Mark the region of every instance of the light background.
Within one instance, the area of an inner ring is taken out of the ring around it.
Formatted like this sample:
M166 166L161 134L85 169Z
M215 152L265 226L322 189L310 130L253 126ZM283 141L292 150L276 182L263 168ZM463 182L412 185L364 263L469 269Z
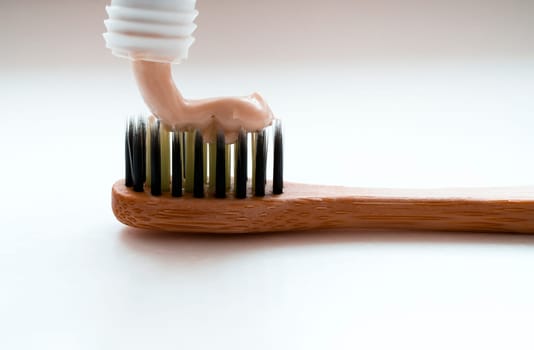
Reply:
M362 60L397 61L401 59L436 59L440 61L456 58L463 60L473 58L533 58L534 29L532 25L534 2L526 0L476 0L460 1L385 0L365 1L360 0L302 1L273 0L264 2L245 0L221 1L199 1L197 7L201 14L198 18L197 42L192 50L189 65L208 64L219 62L240 64L263 63L269 64L292 63L299 65L326 63L352 65ZM105 0L54 0L50 1L20 0L11 2L2 0L1 18L3 29L0 37L6 48L2 62L10 65L40 67L73 65L92 66L108 66L113 61L107 53L98 34L104 31Z
M316 232L245 237L177 236L127 229L115 221L110 211L110 185L122 175L122 135L125 116L146 112L125 61L111 56L102 40L105 1L36 1L0 1L0 105L1 109L0 168L0 314L0 348L294 348L504 348L532 348L534 239L528 236L466 234L378 232ZM303 1L200 1L196 41L187 62L174 68L176 81L187 97L247 94L258 89L267 99L286 126L286 175L289 180L362 186L401 187L533 185L534 80L534 3L530 1Z

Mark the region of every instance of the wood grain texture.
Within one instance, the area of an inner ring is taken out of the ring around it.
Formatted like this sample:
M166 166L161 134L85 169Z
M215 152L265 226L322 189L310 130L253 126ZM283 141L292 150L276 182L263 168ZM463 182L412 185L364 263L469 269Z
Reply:
M435 230L444 231L534 233L534 188L502 188L414 190L373 189L320 186L291 183L285 185L284 194L278 196L268 195L264 198L228 199L203 198L198 200L187 194L181 198L173 198L168 193L160 197L153 197L148 192L137 193L124 186L124 180L119 180L112 187L112 208L117 219L128 226L166 231L198 233L250 233L339 228L414 230Z

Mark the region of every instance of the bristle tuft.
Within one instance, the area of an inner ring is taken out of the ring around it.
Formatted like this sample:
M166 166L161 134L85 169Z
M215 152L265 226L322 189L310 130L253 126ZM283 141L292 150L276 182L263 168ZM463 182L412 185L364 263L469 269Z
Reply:
M197 130L195 134L194 143L194 163L193 196L196 198L204 198L204 171L203 142L201 131Z
M132 163L133 143L133 120L129 118L126 123L125 144L125 186L129 187L133 187Z
M256 169L255 173L256 173L254 185L254 195L257 197L261 197L265 196L266 173L267 149L266 131L265 129L260 132L258 132L256 140Z
M141 129L138 119L133 126L133 148L131 168L132 168L133 187L134 191L139 192L144 192L144 175L142 174L143 166L143 160L144 156L143 151L143 140L144 136Z
M141 182L144 184L146 181L146 140L147 126L147 122L146 118L140 116L138 119L141 141L141 172L140 176L141 178Z
M247 152L247 135L244 131L240 131L238 137L238 141L236 145L237 149L236 166L235 189L235 197L241 199L246 198L247 192Z
M162 194L161 181L161 159L160 136L160 122L156 121L155 125L152 125L151 132L151 195L158 196Z
M161 182L162 192L170 192L171 190L170 186L171 182L170 178L171 166L170 161L171 163L170 131L167 126L162 124L160 127L160 140L161 164Z
M194 164L195 144L194 131L186 131L184 134L184 143L183 143L185 158L184 156L185 178L185 192L192 193L194 189L194 175L195 171Z
M180 132L176 131L172 133L172 197L181 197L183 194L182 185L182 153L180 143L180 139L181 137Z
M274 145L273 178L273 194L278 195L283 193L283 145L282 124L280 120L276 120L274 128Z
M228 165L226 161L226 151L225 138L224 133L220 132L217 134L216 147L216 159L215 163L216 165L215 186L215 198L226 198L227 178L226 174Z

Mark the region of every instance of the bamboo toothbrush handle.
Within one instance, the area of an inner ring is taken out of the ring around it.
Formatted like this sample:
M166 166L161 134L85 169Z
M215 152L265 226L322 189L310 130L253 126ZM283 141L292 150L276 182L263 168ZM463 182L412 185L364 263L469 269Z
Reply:
M123 181L118 181L112 188L112 204L115 215L124 224L140 228L179 232L244 233L341 228L490 232L534 233L534 188L451 189L421 190L368 189L286 183L283 195L238 200L230 199L194 199L189 197L173 198L166 194L160 197L154 197L146 193L136 193L123 185Z

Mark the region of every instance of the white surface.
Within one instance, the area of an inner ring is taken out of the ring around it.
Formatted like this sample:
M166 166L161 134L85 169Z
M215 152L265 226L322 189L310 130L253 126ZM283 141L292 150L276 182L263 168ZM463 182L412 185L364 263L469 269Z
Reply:
M533 348L532 326L534 311L534 236L380 232L316 232L230 237L166 235L129 229L115 221L110 210L110 186L122 173L122 145L124 116L144 110L126 66L111 77L104 72L1 73L0 90L2 105L0 233L0 349L36 348L43 349L179 349L261 349L408 348L412 349ZM404 187L520 185L534 184L533 149L534 73L530 62L510 61L387 66L365 65L357 69L325 67L263 67L220 68L218 73L205 68L197 70L182 66L176 71L185 95L192 97L250 92L258 87L284 119L287 133L287 179L301 181L366 186L399 186Z

